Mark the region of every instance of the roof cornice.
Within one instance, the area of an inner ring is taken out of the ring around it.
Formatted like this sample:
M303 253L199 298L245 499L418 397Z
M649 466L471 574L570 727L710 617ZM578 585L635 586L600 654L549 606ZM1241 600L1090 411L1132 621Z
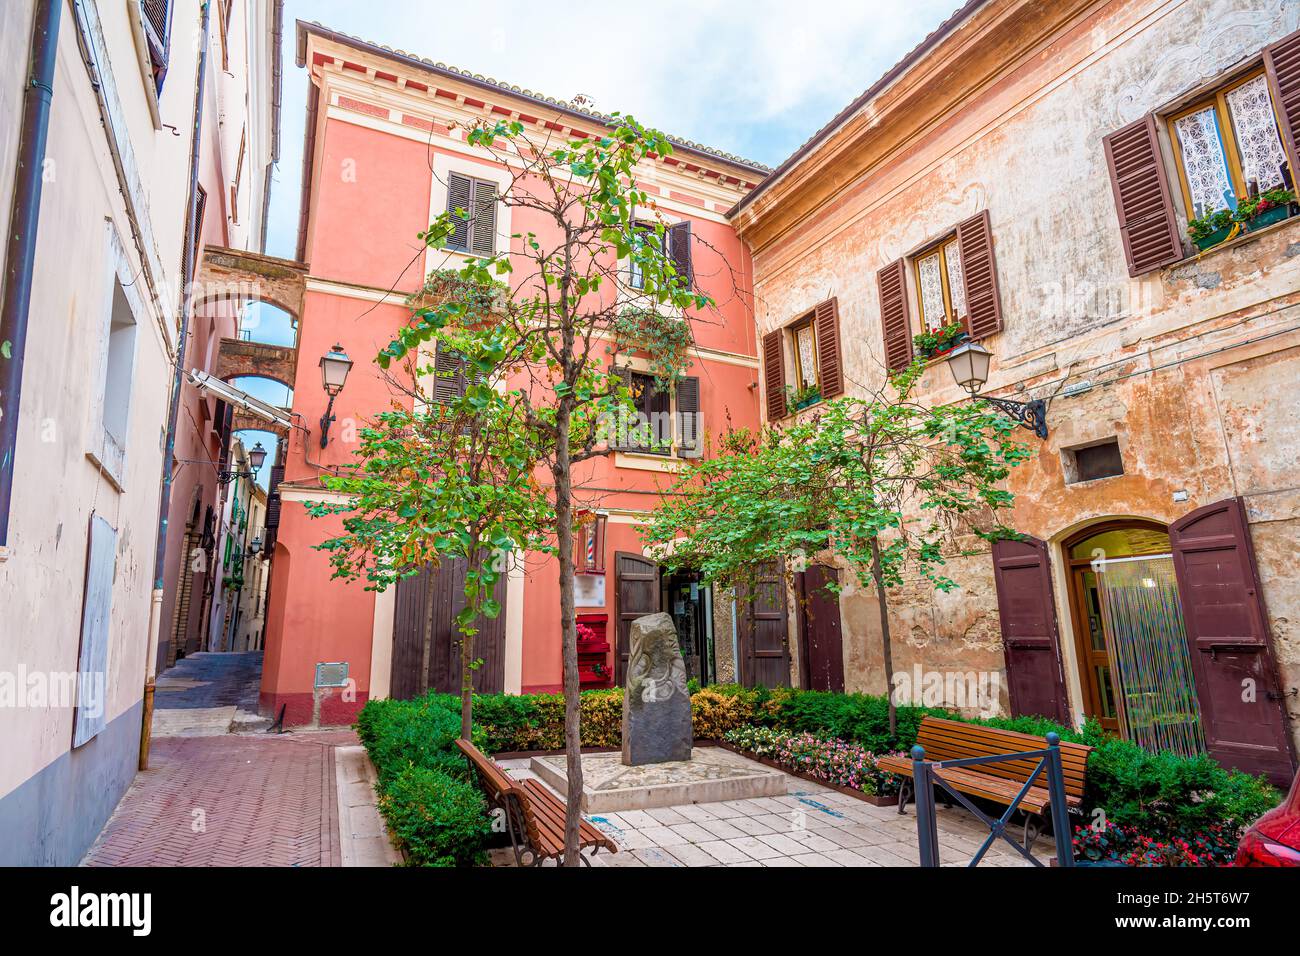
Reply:
M1088 9L1107 0L971 0L945 22L729 211L734 226L755 253L834 200L847 188L904 151L949 114L1000 77L1028 51L1040 45Z

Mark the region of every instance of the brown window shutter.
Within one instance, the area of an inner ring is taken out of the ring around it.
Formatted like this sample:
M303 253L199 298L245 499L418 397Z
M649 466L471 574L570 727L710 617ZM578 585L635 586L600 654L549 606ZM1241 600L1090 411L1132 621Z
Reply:
M625 419L620 414L620 419L617 423L617 431L608 442L609 448L615 450L628 450L632 445L626 440L636 419ZM624 367L614 367L611 371L621 379L622 386L626 388L632 388L632 373L630 368Z
M698 377L686 376L679 379L676 385L677 451L678 456L684 458L700 458L703 451L703 427L700 402L700 381Z
M171 0L142 0L141 10L154 80L156 92L160 94L167 70L169 58L170 29L172 9Z
M771 421L779 420L786 415L785 373L783 347L784 331L779 329L763 336L763 360L767 418Z
M1238 497L1202 507L1174 522L1168 530L1207 748L1211 756L1227 767L1268 776L1279 784L1292 778L1295 767L1275 661L1244 506ZM1255 692L1253 696L1242 694L1248 679Z
M1285 147L1293 165L1300 156L1300 81L1300 31L1296 31L1264 49L1264 59L1268 80L1280 121L1280 127Z
M977 340L1000 331L1002 327L1002 316L989 214L987 209L960 223L957 228L958 245L966 296L968 332L971 338Z
M455 352L436 342L435 362L434 403L441 405L449 404L465 393L466 381L464 360Z
M1166 172L1159 145L1155 116L1149 115L1105 137L1103 142L1121 229L1121 236L1130 274L1137 276L1183 258L1183 248L1177 225Z
M998 540L993 543L992 552L1001 632L1005 656L1010 707L1013 716L1043 716L1068 725L1069 719L1060 661L1059 638L1047 546L1044 542L1027 536L1021 540Z
M668 230L668 247L669 255L679 276L683 277L688 286L693 285L692 240L691 224L688 220L672 225Z
M877 275L886 368L893 372L903 369L912 361L913 347L904 260L900 259L880 270Z
M823 398L830 398L844 393L844 379L837 299L833 297L815 306L814 319L820 392Z
M448 174L447 185L448 192L447 209L453 228L452 232L448 239L448 247L459 250L466 250L470 248L471 236L470 218L473 208L473 182L470 178L453 172ZM458 215L456 210L462 210L466 215Z
M495 253L496 199L496 189L494 183L478 180L473 180L473 233L471 251L479 255L489 256Z

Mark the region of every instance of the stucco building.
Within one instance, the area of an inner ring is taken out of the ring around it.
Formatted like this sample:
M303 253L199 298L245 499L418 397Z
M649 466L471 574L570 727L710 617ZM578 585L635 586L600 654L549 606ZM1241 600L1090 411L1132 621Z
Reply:
M777 423L790 413L780 386L809 378L795 360L805 317L834 312L841 354L810 377L831 376L847 395L859 394L914 357L914 337L955 323L994 355L984 395L1046 403L1046 439L1023 433L1036 452L1008 481L1017 498L1011 522L1027 539L949 562L959 590L940 594L918 579L889 596L895 667L902 672L995 674L1004 710L1079 722L1088 717L1146 744L1205 751L1227 764L1289 780L1300 721L1300 596L1295 577L1300 529L1295 391L1300 382L1300 224L1287 204L1202 251L1187 236L1188 221L1274 188L1294 189L1300 114L1300 7L1291 2L972 0L740 202L730 218L752 253L758 330L764 347L764 420ZM788 623L794 682L828 672L848 690L885 691L876 599L842 572L837 647L811 661L797 614ZM933 404L968 400L939 357L926 372L918 397Z
M354 460L355 429L396 397L372 359L411 316L405 301L434 269L458 269L471 250L425 250L418 236L436 215L454 207L450 189L505 190L511 171L464 140L469 123L491 117L516 118L539 136L591 137L606 129L602 115L302 22L297 27L298 62L310 75L299 259L309 264L294 389L294 420L282 477L271 498L276 528L266 630L262 707L290 724L347 722L367 698L459 687L451 617L464 570L448 563L437 573L438 608L424 605L428 571L380 594L331 578L328 556L313 546L339 533L340 519L310 519L304 504L331 498L321 490L321 476ZM668 412L699 411L705 432L758 424L756 344L748 304L735 290L748 288L749 258L724 215L763 176L763 167L695 145L679 142L672 157L648 160L638 174L682 244L699 286L720 304L708 316L687 315L696 325L687 388L679 388ZM663 607L676 613L702 677L729 672L734 639L729 606L715 607L708 590L689 580L665 580L645 557L635 528L653 506L658 487L689 451L678 434L668 455L624 450L585 464L575 479L604 523L597 549L604 573L583 575L578 600L580 618L599 632L583 665L586 686L606 685L619 678L619 644L632 617ZM504 612L481 633L479 684L484 690L558 691L562 680L557 569L541 554L518 559L501 589ZM520 275L529 267L515 234L546 230L537 212L510 208L497 201L485 232L474 226L476 251L511 249ZM356 362L332 409L337 421L322 449L319 423L327 403L318 363L337 344ZM626 363L633 377L648 370L644 356ZM425 621L433 620L431 648L424 653Z
M78 862L134 776L139 762L144 687L154 672L149 642L176 587L155 577L161 483L176 365L183 355L184 290L203 242L260 243L268 156L274 4L256 2L66 3L61 0L15 0L0 6L0 207L9 218L0 337L0 421L4 422L0 506L0 822L0 864L70 864ZM180 412L187 421L175 448L178 459L218 453L198 402L187 396ZM208 477L187 485L185 471L175 488L179 515L215 500L215 485ZM169 542L169 570L181 565L179 537ZM204 368L203 342L190 344L189 359ZM190 135L203 108L200 136Z

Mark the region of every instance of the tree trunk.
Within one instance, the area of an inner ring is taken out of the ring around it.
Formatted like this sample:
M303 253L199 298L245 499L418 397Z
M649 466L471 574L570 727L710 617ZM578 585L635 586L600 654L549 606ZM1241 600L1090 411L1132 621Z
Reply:
M462 676L461 699L461 738L467 741L472 741L472 711L474 643L477 627L461 628L461 664Z
M876 584L881 622L883 663L885 672L888 707L889 730L891 738L896 735L896 709L894 699L892 655L887 593L882 577L879 545L877 538L872 538L871 545L873 578Z
M578 846L583 785L581 757L579 677L577 660L573 554L573 529L571 467L569 443L571 400L563 397L558 405L556 422L557 448L552 472L556 498L556 519L562 636L563 690L565 701L565 739L567 779L564 866L576 868L580 863Z
M419 678L419 692L422 697L428 694L430 687L430 673L434 624L438 578L436 566L426 565L424 571L425 576L424 599L425 617L422 638L421 668Z

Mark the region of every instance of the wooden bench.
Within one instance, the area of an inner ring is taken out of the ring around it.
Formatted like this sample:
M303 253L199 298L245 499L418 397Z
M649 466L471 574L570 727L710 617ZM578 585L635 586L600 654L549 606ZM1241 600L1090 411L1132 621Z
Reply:
M566 804L537 779L516 781L470 742L459 739L455 743L468 759L490 805L504 813L517 865L524 866L524 854L531 854L529 865L536 866L546 859L555 858L561 861L564 853ZM583 817L580 823L579 838L579 851L590 847L597 853L602 846L612 853L618 850L617 845ZM586 856L581 856L582 862L590 866Z
M1046 749L1046 738L981 725L937 718L927 715L923 719L915 742L924 749L927 763ZM935 772L953 789L965 794L1009 806L1039 763L1039 757L965 767L945 768ZM1078 808L1083 797L1087 762L1092 748L1081 744L1062 742L1060 746L1067 809ZM1050 802L1046 766L1015 808L1025 813L1024 844L1027 850L1039 832ZM910 756L887 756L878 761L879 768L906 778L899 801L899 813L904 812L912 784L913 765Z

